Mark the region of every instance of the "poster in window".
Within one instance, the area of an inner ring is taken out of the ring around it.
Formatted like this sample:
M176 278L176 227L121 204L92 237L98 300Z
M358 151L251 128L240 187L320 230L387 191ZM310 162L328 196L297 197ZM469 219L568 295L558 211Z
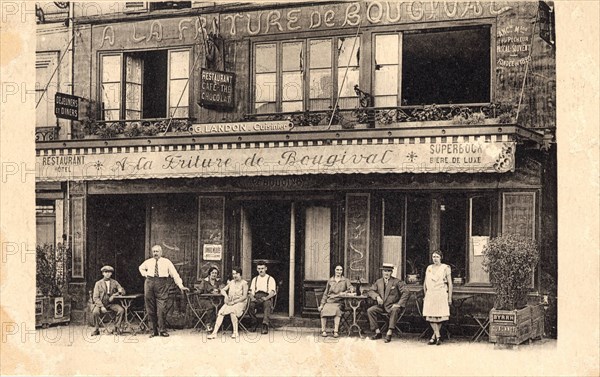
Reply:
M203 260L208 261L220 261L222 258L222 245L218 244L207 244L203 245Z

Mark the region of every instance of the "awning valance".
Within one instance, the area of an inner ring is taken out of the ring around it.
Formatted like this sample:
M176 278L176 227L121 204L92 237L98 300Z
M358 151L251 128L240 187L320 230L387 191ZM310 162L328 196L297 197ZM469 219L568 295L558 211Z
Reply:
M206 144L103 147L65 148L38 149L36 159L36 181L104 180L210 177L260 176L319 174L415 173L501 173L514 170L516 143L510 135L397 138L371 138L336 140L318 140Z

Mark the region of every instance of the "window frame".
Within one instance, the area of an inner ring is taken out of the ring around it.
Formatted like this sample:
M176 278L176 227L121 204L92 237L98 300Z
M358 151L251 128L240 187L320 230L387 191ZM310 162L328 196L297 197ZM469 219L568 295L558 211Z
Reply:
M276 68L275 72L277 83L275 99L275 109L274 113L282 113L282 102L283 61L282 46L286 43L301 42L304 59L305 60L302 75L303 84L302 111L323 111L309 109L310 105L310 88L309 84L310 76L310 53L309 42L312 40L327 39L331 40L331 71L332 93L329 106L333 107L338 97L339 90L337 58L338 60L337 44L340 38L358 38L359 44L358 48L362 48L361 55L361 61L358 66L359 72L359 83L363 82L363 66L370 63L367 56L363 52L365 48L363 45L365 33L353 34L343 30L338 30L325 34L322 32L305 32L293 37L288 34L280 35L255 37L250 40L250 85L248 89L248 98L250 98L250 106L249 113L257 115L268 114L272 112L265 113L257 112L255 107L256 103L255 92L254 88L256 85L256 72L255 68L256 58L256 45L265 44L275 44L276 52Z
M166 51L167 57L167 90L165 94L166 98L165 119L170 118L170 111L171 107L170 100L171 81L170 76L171 62L170 55L172 52L187 51L189 55L188 58L188 84L186 89L188 92L188 118L191 118L194 107L190 105L193 103L194 83L193 60L195 47L191 45L185 45L176 47L118 50L105 50L97 52L97 73L96 80L97 84L96 93L96 98L98 99L99 109L98 116L100 120L109 121L126 121L126 97L125 78L126 72L125 55L139 53L150 51ZM103 82L102 80L104 67L103 64L103 57L112 55L120 57L120 96L119 119L113 120L108 120L104 119L104 111L102 94L103 94L102 86ZM142 98L142 111L140 120L144 120L143 113L143 96ZM142 74L142 96L144 91L143 78L143 71Z
M375 63L376 51L376 37L379 35L399 35L398 86L398 92L397 96L396 107L402 107L402 75L403 37L405 32L441 30L464 29L482 27L489 27L490 35L490 55L489 102L471 103L457 103L453 104L439 103L435 105L442 106L458 105L463 106L476 106L489 105L495 101L496 75L496 18L482 18L476 20L450 21L431 23L406 24L389 26L384 26L378 27L370 32L370 45L372 46L370 56L370 76L372 80L370 84L370 92L375 97L374 91L376 67ZM407 107L419 107L419 105L404 106ZM379 106L384 109L387 106Z

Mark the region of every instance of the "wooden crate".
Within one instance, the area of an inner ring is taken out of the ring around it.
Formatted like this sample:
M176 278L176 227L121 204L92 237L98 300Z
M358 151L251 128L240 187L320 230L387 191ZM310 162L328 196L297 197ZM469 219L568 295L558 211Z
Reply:
M490 324L489 339L491 343L517 345L534 338L539 338L543 335L544 325L544 313L543 308L539 305L535 305L516 310L502 310L492 309L490 312Z

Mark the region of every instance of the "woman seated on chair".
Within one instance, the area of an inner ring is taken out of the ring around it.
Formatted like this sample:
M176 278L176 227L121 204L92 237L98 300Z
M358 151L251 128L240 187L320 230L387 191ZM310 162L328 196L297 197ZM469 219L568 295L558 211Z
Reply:
M226 315L230 315L231 320L233 327L233 331L232 338L239 338L238 327L238 318L243 314L247 304L248 290L248 283L241 278L241 268L235 266L232 270L233 279L229 281L227 285L220 291L224 298L224 304L219 310L214 328L208 339L215 339L218 331Z
M220 292L219 288L218 277L219 271L216 266L211 266L208 271L207 277L199 284L195 286L195 290L201 294L217 294ZM214 322L216 318L213 305L210 300L206 299L199 300L200 310L207 311L208 320L206 330L208 332L212 331L212 327L210 323Z
M354 291L354 289L349 279L345 278L343 275L343 268L340 264L335 265L334 276L330 278L327 284L321 301L321 305L318 308L321 319L321 328L323 337L327 337L326 327L327 317L334 317L334 329L333 336L337 338L342 313L341 306L343 302L343 298L339 297L342 293Z

